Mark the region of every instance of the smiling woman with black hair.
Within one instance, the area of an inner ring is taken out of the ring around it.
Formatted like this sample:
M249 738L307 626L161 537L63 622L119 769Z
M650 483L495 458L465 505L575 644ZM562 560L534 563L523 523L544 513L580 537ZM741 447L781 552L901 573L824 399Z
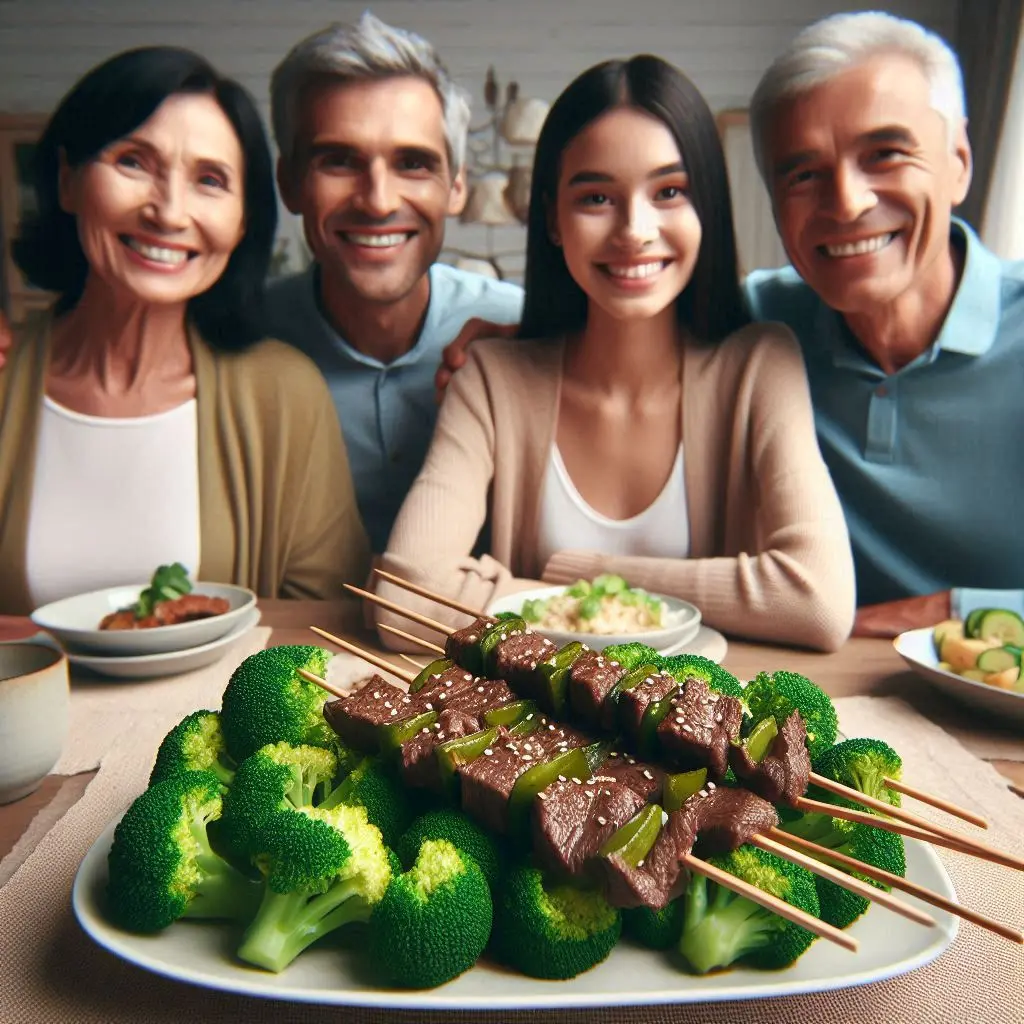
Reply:
M794 338L785 326L749 323L741 300L726 167L713 116L701 94L681 71L655 56L597 64L577 78L553 104L538 140L531 191L521 340L476 342L448 389L429 456L395 524L385 560L393 571L476 607L538 578L555 584L615 572L633 585L693 601L711 626L734 635L832 650L848 636L854 611L853 564L841 508L817 448L805 370ZM481 526L490 517L490 554L469 558Z
M368 556L338 422L325 384L313 364L289 346L261 339L262 292L277 220L272 163L260 117L248 93L192 52L165 46L123 52L88 73L59 104L37 147L33 172L38 211L13 245L14 258L31 283L58 294L54 308L17 331L0 383L0 612L17 613L71 593L148 579L158 564L182 561L198 579L244 584L265 596L328 596L366 573Z

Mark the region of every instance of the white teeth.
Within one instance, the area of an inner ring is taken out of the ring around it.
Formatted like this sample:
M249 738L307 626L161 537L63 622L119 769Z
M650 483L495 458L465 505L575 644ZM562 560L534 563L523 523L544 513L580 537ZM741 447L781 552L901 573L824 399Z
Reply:
M178 265L184 262L188 257L188 252L180 249L173 249L149 245L129 237L126 242L129 247L151 261L174 265Z
M665 265L664 261L619 266L608 264L607 269L609 274L614 277L628 279L641 279L653 276L662 270Z
M398 245L405 241L408 236L404 233L386 234L388 235L366 234L346 233L345 236L347 240L355 244L371 247L385 248Z
M895 237L895 233L889 233L858 241L836 245L826 245L825 249L829 256L836 257L845 257L872 253L880 250L889 244Z

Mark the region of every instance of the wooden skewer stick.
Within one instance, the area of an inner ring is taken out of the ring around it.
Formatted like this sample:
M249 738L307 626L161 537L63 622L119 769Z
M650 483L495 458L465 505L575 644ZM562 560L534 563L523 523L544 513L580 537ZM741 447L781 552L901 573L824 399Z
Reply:
M971 811L898 780L887 777L883 780L885 787L944 811L949 814L971 823L986 830L990 825L987 820Z
M398 656L421 671L426 665L421 664L411 657L403 653L399 653Z
M456 632L454 628L428 617L404 608L377 595L362 589L346 583L343 588L369 601L446 635Z
M796 809L821 813L834 817L864 824L898 833L906 837L918 839L957 852L974 856L987 861L1019 870L1024 870L1024 860L962 836L952 840L932 831L906 824L868 812L863 812L803 797L794 802Z
M431 642L400 629L386 624L381 624L380 628L394 634L427 650L443 655L446 653L444 648Z
M999 852L985 844L964 836L942 825L937 824L903 809L856 791L816 773L811 772L810 781L821 788L848 798L876 811L885 816L923 829L962 846L968 846L991 853ZM1018 865L1024 871L1024 860L1020 860ZM851 797L851 792L857 794Z
M496 621L492 616L485 615L467 606L449 598L441 598L436 593L412 583L400 577L375 567L374 573L386 580L413 593L461 612L473 618L484 618Z
M875 902L900 915L916 923L931 927L936 925L935 919L929 914L881 890L847 874L840 870L823 863L763 835L754 835L747 841L752 845L760 848L792 862L870 901Z
M349 696L349 692L336 687L329 683L324 679L307 670L299 668L296 673L307 681L313 683L335 696L341 698Z
M370 664L401 679L407 683L411 683L415 677L415 675L372 653L361 648L360 647L315 626L308 627L320 636L347 651L366 661Z
M736 877L721 869L688 853L681 861L692 871L700 874L819 936L847 949L852 952L857 952L859 947L858 941L844 932L816 918L761 889Z
M925 887L910 881L901 876L862 862L845 854L826 848L777 828L769 830L770 836L782 843L802 848L816 856L823 856L852 870L914 896L919 899L1019 944L1024 944L1024 932L1001 923L978 912L967 908Z

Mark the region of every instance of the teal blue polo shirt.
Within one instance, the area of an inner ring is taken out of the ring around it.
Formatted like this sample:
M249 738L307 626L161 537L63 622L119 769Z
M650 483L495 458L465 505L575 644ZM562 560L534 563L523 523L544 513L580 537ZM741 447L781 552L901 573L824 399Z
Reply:
M888 375L863 351L839 314L825 305L791 267L750 273L744 285L754 319L786 322L796 333L805 356L820 447L844 507L855 557L859 605L870 604L959 587L1018 590L1024 586L1024 379L1024 262L1003 261L985 248L967 224L954 219L951 236L967 257L952 307L936 341L912 363ZM1015 608L1022 597L1008 594L1003 604Z
M523 295L521 287L438 263L429 268L430 295L427 313L417 341L409 351L388 364L358 351L339 335L322 314L318 296L318 276L315 264L303 273L273 283L268 290L268 336L290 343L310 357L325 375L342 426L359 509L374 552L384 552L394 520L422 465L432 438L438 409L433 382L445 345L454 340L468 319L475 317L498 324L519 322Z

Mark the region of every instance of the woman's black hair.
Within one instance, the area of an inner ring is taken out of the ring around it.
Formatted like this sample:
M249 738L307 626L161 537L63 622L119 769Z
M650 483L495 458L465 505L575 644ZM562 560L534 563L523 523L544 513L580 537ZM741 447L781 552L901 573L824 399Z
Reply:
M170 47L146 47L120 53L87 73L64 98L50 120L34 152L33 179L38 212L26 222L12 246L13 259L32 285L59 293L58 312L72 308L80 299L90 269L78 238L76 218L60 208L58 179L62 152L69 167L78 168L149 119L168 97L181 93L212 96L234 128L244 155L244 236L231 256L223 274L210 289L189 301L188 315L208 343L223 350L242 348L264 336L263 295L277 221L272 161L263 124L251 96L240 84L220 76L205 59L188 50Z
M639 55L627 61L605 61L582 73L563 91L548 113L536 146L529 208L524 307L519 334L522 338L556 337L585 327L588 298L569 272L562 250L549 237L549 213L556 201L561 158L566 146L590 123L613 108L631 106L653 115L669 129L677 144L689 177L689 196L703 230L700 250L690 282L677 299L679 322L701 340L718 341L749 321L739 284L736 247L726 165L713 114L699 91L682 72L657 56Z

